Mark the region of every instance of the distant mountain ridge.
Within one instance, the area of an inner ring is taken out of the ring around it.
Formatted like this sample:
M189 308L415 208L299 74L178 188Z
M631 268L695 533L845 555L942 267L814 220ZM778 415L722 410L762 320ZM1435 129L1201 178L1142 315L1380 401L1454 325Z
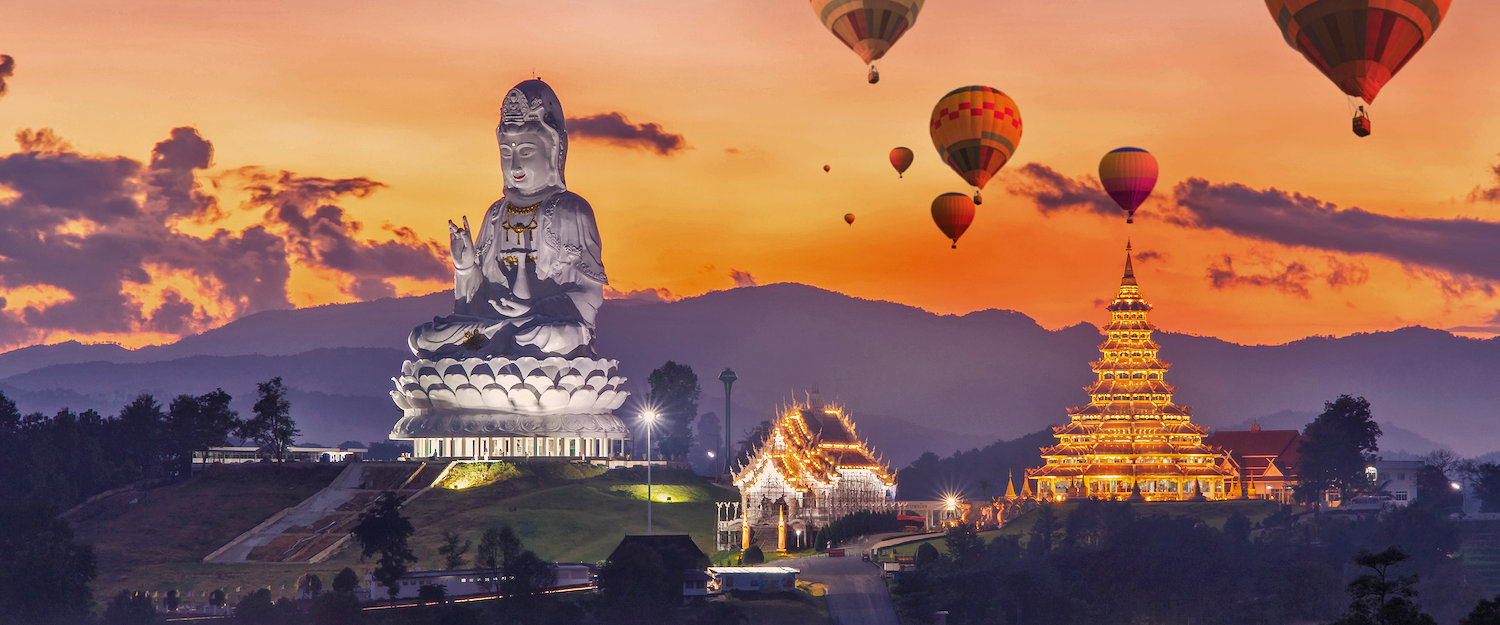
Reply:
M938 315L900 304L859 299L805 285L785 283L715 292L672 302L609 300L600 311L598 350L602 357L618 359L635 392L644 393L646 374L669 359L693 366L703 390L699 412L723 413L723 390L716 376L726 365L736 371L733 418L736 436L795 397L815 390L850 409L861 435L899 466L928 450L944 455L1027 434L1067 420L1066 408L1084 403L1101 334L1089 323L1049 331L1022 313L990 309L962 315ZM292 390L293 411L307 440L332 443L383 438L398 415L385 393L406 357L405 336L414 325L451 310L451 293L259 313L169 345L130 350L111 345L62 344L30 347L0 354L0 388L27 412L93 408L111 414L143 390L166 402L177 393L199 394L223 386L247 413L256 382L280 374ZM1242 346L1212 338L1157 332L1177 403L1196 407L1195 421L1213 427L1234 427L1278 413L1317 414L1324 401L1343 393L1367 396L1386 431L1401 431L1404 446L1444 445L1465 456L1500 448L1491 438L1500 394L1500 339L1476 340L1422 327L1333 338L1309 338L1278 346Z

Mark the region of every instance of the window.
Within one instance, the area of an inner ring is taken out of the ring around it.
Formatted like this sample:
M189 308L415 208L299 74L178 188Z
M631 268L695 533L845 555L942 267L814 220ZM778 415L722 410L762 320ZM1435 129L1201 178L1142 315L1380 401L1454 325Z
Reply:
M1408 500L1408 491L1395 491L1393 494L1393 499L1396 501L1404 502Z

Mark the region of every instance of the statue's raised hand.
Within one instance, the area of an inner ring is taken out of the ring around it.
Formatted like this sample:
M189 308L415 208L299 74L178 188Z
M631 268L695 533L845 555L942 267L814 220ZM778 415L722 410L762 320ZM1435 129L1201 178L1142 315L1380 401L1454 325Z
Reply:
M450 220L448 222L450 233L450 249L455 268L462 269L470 267L474 264L476 254L466 215L463 219L463 226L459 227Z

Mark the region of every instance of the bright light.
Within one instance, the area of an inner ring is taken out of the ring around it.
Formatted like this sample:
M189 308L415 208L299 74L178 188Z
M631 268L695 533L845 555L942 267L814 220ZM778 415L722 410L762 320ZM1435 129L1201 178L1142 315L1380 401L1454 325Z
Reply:
M1458 482L1451 482L1450 485L1453 490L1461 490L1462 488L1461 484Z
M652 425L659 416L657 412L653 409L645 409L640 415L642 420L648 425Z
M711 459L715 457L715 453L712 451L707 451L707 457Z
M951 510L957 507L957 498L953 496L948 496L945 501L947 508Z

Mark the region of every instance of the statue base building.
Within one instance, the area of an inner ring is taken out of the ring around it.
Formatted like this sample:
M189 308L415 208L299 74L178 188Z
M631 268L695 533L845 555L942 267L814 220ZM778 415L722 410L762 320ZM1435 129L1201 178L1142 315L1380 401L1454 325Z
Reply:
M495 357L406 361L390 395L405 414L392 429L391 440L412 440L414 458L459 458L477 460L537 458L588 460L617 458L626 454L627 427L613 413L629 395L621 389L626 379L618 374L618 361L588 358L518 358Z

